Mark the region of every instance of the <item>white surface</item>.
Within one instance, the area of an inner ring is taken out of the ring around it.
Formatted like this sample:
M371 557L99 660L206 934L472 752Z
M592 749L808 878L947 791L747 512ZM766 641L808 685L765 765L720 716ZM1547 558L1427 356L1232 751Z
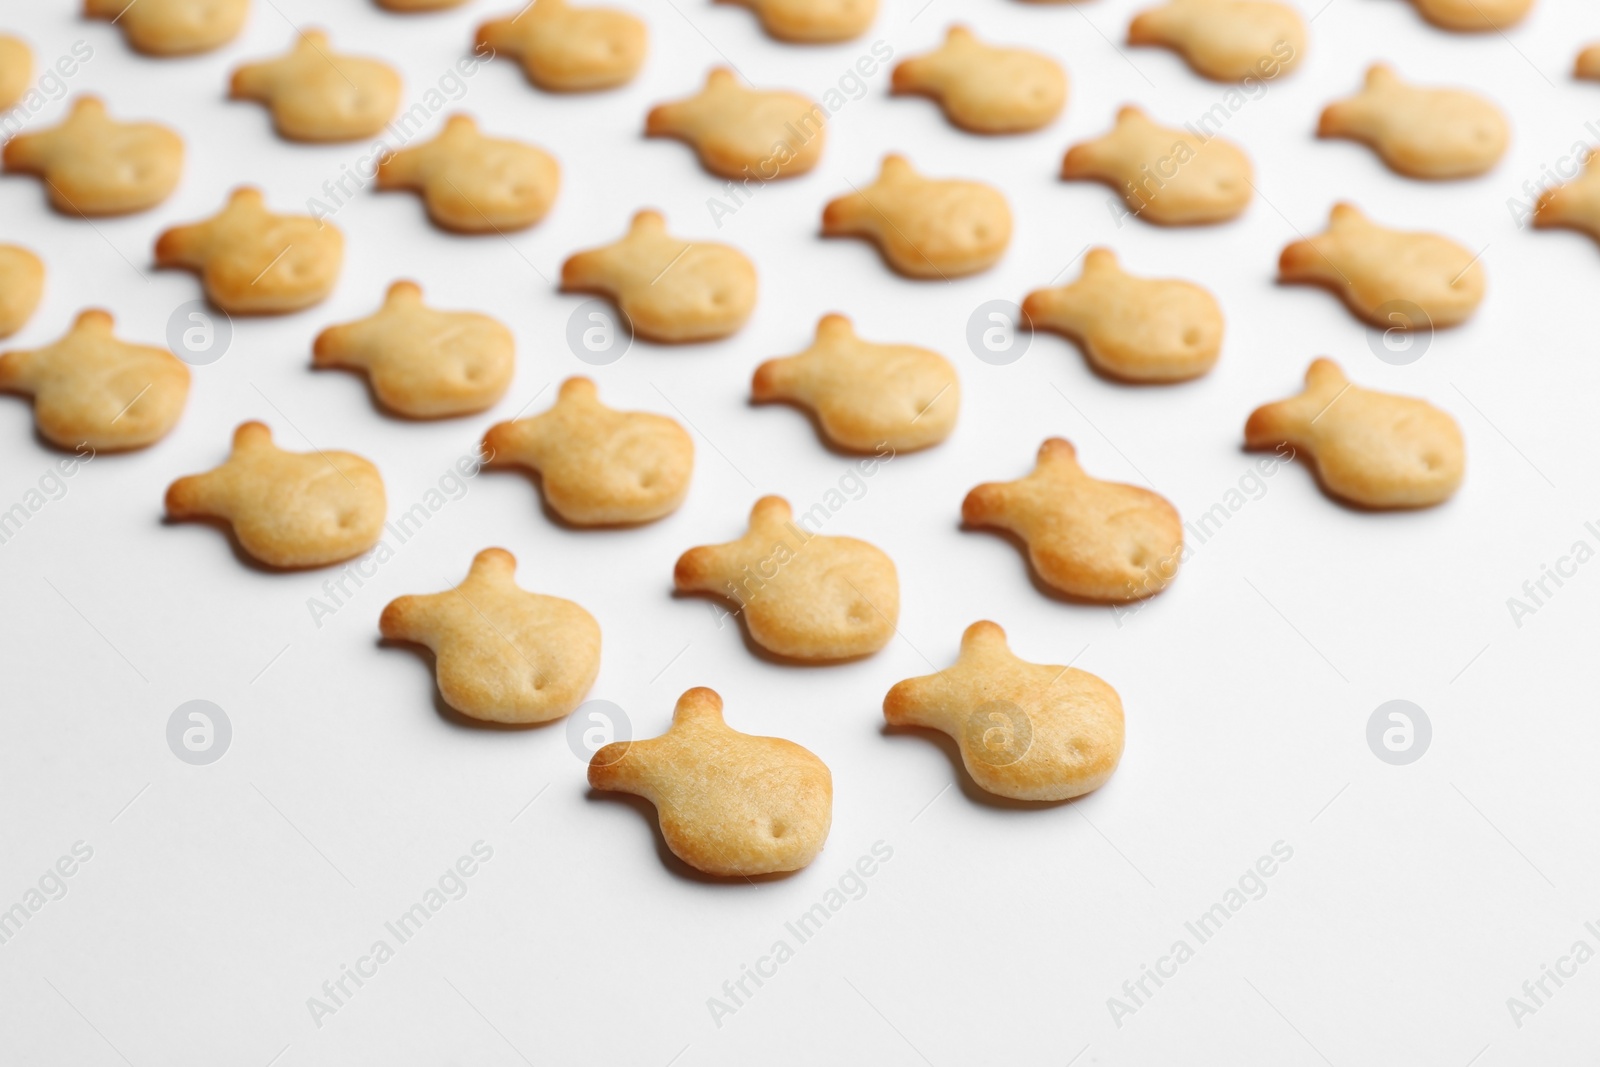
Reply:
M0 658L6 740L0 751L0 906L9 905L79 839L95 855L0 953L0 1061L22 1064L862 1063L1123 1064L1552 1064L1595 1054L1600 963L1589 963L1518 1029L1505 1003L1597 921L1595 643L1600 564L1587 565L1518 629L1505 603L1599 519L1594 316L1600 254L1585 237L1518 230L1504 203L1600 121L1600 88L1568 77L1578 44L1600 36L1600 14L1578 0L1547 0L1514 32L1471 37L1431 30L1400 0L1332 0L1319 15L1302 69L1241 109L1224 131L1252 154L1261 194L1236 224L1183 231L1114 223L1103 186L1057 181L1060 154L1133 101L1170 123L1195 118L1225 94L1163 50L1117 50L1136 0L1057 6L988 1L888 0L867 37L831 48L787 47L762 36L748 12L695 0L622 0L650 22L651 58L634 84L607 94L553 98L502 60L475 74L459 107L560 157L565 187L546 222L508 240L449 236L429 226L415 196L364 192L338 214L348 261L333 298L301 315L239 323L229 354L198 369L181 425L148 451L94 460L0 552ZM684 688L714 686L736 728L794 738L829 762L837 788L832 835L809 870L763 884L705 884L661 858L650 818L630 804L590 796L561 724L521 732L466 728L440 716L425 658L378 645L376 617L390 597L454 585L477 550L494 543L515 552L525 586L581 601L604 626L604 663L593 695L625 707L640 737L660 733ZM161 493L172 478L216 465L237 422L264 418L287 447L346 447L378 463L397 516L500 419L571 373L591 373L611 405L679 413L698 430L695 484L680 512L643 530L593 533L556 528L521 475L481 475L319 630L305 606L331 572L275 576L241 565L214 528L161 523ZM261 108L223 98L231 68L286 47L290 20L328 26L336 48L382 56L402 68L411 100L465 53L477 22L504 11L486 0L445 15L399 18L356 1L261 0L240 40L207 57L154 62L55 1L6 5L2 21L48 61L82 38L95 49L69 89L104 94L118 117L158 117L181 129L190 150L180 190L152 213L91 224L50 213L34 180L0 179L0 237L37 248L50 268L44 305L11 346L49 343L84 305L111 308L125 337L159 344L170 311L199 293L193 276L148 267L161 228L212 214L235 183L258 182L279 211L298 208L366 146L303 147L276 139ZM1468 480L1447 506L1415 514L1363 515L1329 502L1300 466L1286 466L1193 557L1174 586L1131 619L1042 597L1011 543L958 529L961 496L978 481L1020 476L1046 435L1070 437L1093 474L1153 484L1193 519L1250 470L1240 431L1253 405L1291 393L1315 355L1332 355L1362 384L1425 396L1455 414L1468 437ZM813 670L767 664L702 601L671 596L671 563L685 547L736 536L756 495L776 491L805 509L848 470L795 411L746 404L757 361L800 350L826 310L849 313L865 337L927 344L958 363L965 408L949 442L884 467L829 527L880 544L900 567L903 637L868 661ZM647 107L692 92L722 51L758 83L822 94L877 39L903 57L934 45L951 19L1058 55L1073 85L1065 116L1034 136L984 140L955 131L929 101L888 98L886 68L835 118L817 171L765 189L717 231L704 203L719 188L682 144L641 138ZM1114 684L1127 706L1127 755L1109 785L1079 803L1018 811L977 798L943 748L922 735L884 735L879 702L893 681L949 663L966 624L994 618L1026 659L1086 667ZM1229 333L1216 371L1187 386L1130 389L1095 378L1069 343L1045 334L1011 367L980 364L963 341L972 308L1048 284L1091 242L1112 245L1131 271L1197 279L1223 302ZM663 208L675 232L734 243L758 263L762 297L748 328L721 345L635 349L612 367L584 367L563 342L573 298L551 286L566 254L614 239L645 205ZM1442 231L1485 256L1490 295L1478 315L1407 367L1374 359L1364 329L1326 292L1274 285L1276 254L1342 197L1387 223ZM359 377L308 369L316 331L371 312L396 276L418 279L433 304L491 312L517 332L518 376L505 402L480 417L411 425L376 412ZM890 148L931 174L983 178L1005 190L1019 225L996 269L949 285L897 278L866 244L815 236L824 201L870 178ZM1382 57L1419 82L1473 83L1513 117L1512 151L1489 177L1444 185L1402 180L1356 144L1314 140L1316 115ZM318 1029L305 1004L479 839L495 853L454 901ZM1294 857L1120 1029L1106 1005L1280 839ZM756 960L878 840L894 857L735 1014L715 1026L706 1002ZM1433 720L1432 750L1410 767L1381 764L1363 736L1372 709L1392 697L1417 701ZM0 400L0 506L17 502L59 456L36 441L25 402ZM181 764L163 738L173 708L195 697L219 703L233 720L232 749L211 767Z

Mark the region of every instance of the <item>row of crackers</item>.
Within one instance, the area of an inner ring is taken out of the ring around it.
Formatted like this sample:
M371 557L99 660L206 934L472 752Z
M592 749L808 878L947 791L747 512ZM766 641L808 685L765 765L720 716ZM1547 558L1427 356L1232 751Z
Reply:
M589 780L652 798L674 853L710 874L746 875L798 868L820 850L831 819L831 776L819 758L786 740L746 736L727 727L715 692L685 692L666 736L597 750ZM1019 660L993 622L969 627L954 667L894 686L883 704L888 721L949 732L977 784L1005 797L1045 802L1083 794L1107 781L1123 751L1122 707L1115 690L1091 673ZM599 673L600 626L580 605L518 588L510 553L486 548L458 588L394 600L379 619L383 635L432 648L442 697L462 714L493 722L548 722L578 708ZM831 662L874 654L898 625L899 585L893 561L873 544L811 531L780 497L762 497L738 540L689 549L674 567L677 588L727 598L758 645L786 661ZM1049 439L1027 477L975 487L961 505L966 522L1016 532L1041 580L1072 598L1112 604L1156 595L1174 580L1185 552L1179 515L1158 493L1089 476L1066 440ZM172 483L165 502L170 517L224 519L248 554L274 568L318 567L357 557L378 544L387 511L382 478L371 462L345 451L286 452L254 421L240 426L222 466ZM589 379L569 379L547 412L492 426L482 446L488 461L535 470L551 510L577 527L655 522L684 501L693 469L693 441L670 417L607 408ZM1461 482L1465 454L1455 421L1424 401L1364 390L1318 359L1301 394L1257 409L1245 425L1248 446L1307 454L1329 493L1367 507L1420 507L1446 500ZM955 369L936 351L861 339L844 316L826 315L809 349L758 367L752 397L807 407L832 446L876 456L938 445L955 426L961 397ZM33 397L40 433L62 447L114 450L149 446L174 426L186 401L190 372L170 351L118 341L106 312L85 311L60 342L0 356L0 387ZM504 396L515 363L511 332L487 315L427 307L416 284L400 281L373 316L325 329L313 343L314 363L364 370L382 407L415 418L483 412ZM1097 370L1128 381L1178 382L1207 372L1221 351L1222 315L1212 295L1190 282L1133 276L1105 249L1090 251L1078 281L1028 295L1025 316L1076 340ZM562 288L607 295L638 337L663 343L713 340L737 332L757 303L755 266L733 247L674 238L659 213L642 211L621 240L567 259ZM1411 308L1406 329L1463 322L1481 301L1486 283L1476 258L1448 238L1390 230L1339 204L1325 233L1284 249L1282 276L1333 287L1362 318L1390 328L1395 307ZM337 282L344 239L331 223L270 212L256 190L239 189L216 217L161 234L155 262L198 271L210 301L231 313L285 313L317 304ZM953 277L988 269L1004 254L1013 226L1005 197L983 183L927 178L892 154L874 183L826 205L823 232L874 239L891 268L913 278ZM1162 224L1208 224L1237 216L1253 191L1248 158L1222 139L1164 127L1126 107L1109 135L1070 150L1062 174L1111 183L1140 217ZM560 184L557 162L536 147L485 136L469 117L453 116L435 141L387 156L377 170L378 186L417 188L437 225L468 232L529 227L547 214ZM16 138L5 148L6 169L40 174L58 210L83 215L146 210L174 188L183 156L178 135L154 123L119 123L87 97L60 127ZM1494 106L1467 92L1412 87L1380 65L1359 95L1326 109L1321 132L1367 141L1400 173L1437 178L1482 173L1504 152L1507 124ZM729 71L714 71L699 95L651 110L646 132L686 140L713 174L748 182L792 176L814 167L825 142L825 112L800 95L747 88ZM332 53L324 35L304 33L288 56L237 70L232 95L265 103L284 137L344 141L376 134L398 109L400 81L382 62ZM957 126L990 134L1039 128L1065 106L1066 76L1048 56L986 44L957 26L937 51L899 64L894 88L934 97ZM644 24L623 13L540 0L516 16L484 25L479 46L520 58L535 84L560 91L605 88L630 79L645 56ZM1271 0L1177 0L1135 19L1129 40L1174 47L1204 76L1239 81L1285 75L1306 50L1300 16ZM164 22L185 0L141 0L118 21L136 48L163 55L214 47L238 32L247 4L210 3L186 25ZM786 40L840 40L864 31L876 9L871 0L751 0L768 31ZM43 270L26 250L0 246L0 335L18 328L37 302ZM1532 0L1417 0L1430 19L1457 28L1520 16ZM1581 182L1545 197L1541 221L1588 225L1594 197ZM448 5L390 1L405 10Z

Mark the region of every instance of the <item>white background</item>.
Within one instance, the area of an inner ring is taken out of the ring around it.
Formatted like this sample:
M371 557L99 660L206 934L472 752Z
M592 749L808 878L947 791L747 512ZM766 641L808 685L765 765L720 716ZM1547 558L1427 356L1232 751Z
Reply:
M536 90L505 60L478 71L458 107L559 157L564 187L548 219L511 239L451 236L429 226L414 195L363 192L337 215L348 257L334 296L303 314L238 323L230 352L195 375L182 423L151 449L94 460L0 552L1 906L10 906L79 839L95 853L0 954L0 1061L19 1064L818 1064L1556 1064L1599 1052L1600 962L1589 963L1518 1029L1505 1002L1600 920L1594 679L1600 564L1586 566L1518 629L1505 603L1600 519L1594 330L1600 251L1579 234L1519 230L1506 205L1600 121L1600 87L1570 79L1576 48L1600 35L1600 14L1580 0L1547 0L1506 35L1447 35L1398 0L1331 0L1316 16L1306 62L1227 124L1254 161L1260 194L1236 223L1178 231L1114 220L1104 187L1056 179L1067 145L1102 134L1127 101L1174 125L1197 117L1225 94L1164 51L1120 47L1136 0L1053 5L984 0L886 0L868 35L835 47L791 47L765 37L748 11L694 0L619 0L650 23L650 58L634 83L610 93L557 98ZM520 731L469 726L442 715L426 657L380 645L375 621L390 597L453 586L487 545L510 548L525 587L578 600L601 621L605 648L594 696L625 707L638 737L660 733L686 687L715 687L735 728L796 739L830 764L837 793L828 847L806 871L756 884L706 882L663 853L650 808L591 794L561 724ZM259 106L224 99L232 67L285 49L294 23L327 26L335 49L381 56L403 71L409 103L467 52L477 23L509 12L485 0L442 15L395 17L358 1L260 0L239 40L197 59L148 60L65 1L7 2L1 22L48 63L82 39L94 48L69 90L103 94L117 118L155 117L180 129L189 148L181 187L151 213L91 224L50 212L34 179L0 178L0 238L33 247L49 265L44 304L10 346L49 344L84 306L108 307L126 339L161 344L170 312L199 293L194 276L150 267L153 239L166 226L212 215L234 184L257 182L278 211L296 210L367 148L284 143ZM236 423L263 418L287 448L348 448L380 466L397 516L482 435L574 372L592 374L608 404L677 414L697 437L695 482L681 511L642 530L585 533L555 526L521 474L482 474L319 630L306 606L330 572L272 575L242 564L215 528L162 523L164 486L221 461ZM1012 543L958 527L960 499L974 483L1023 475L1044 436L1067 436L1092 474L1155 486L1192 520L1237 485L1255 460L1239 447L1250 409L1293 392L1314 356L1332 355L1358 383L1426 397L1454 414L1467 436L1467 481L1452 502L1417 514L1362 514L1329 501L1299 464L1287 465L1190 560L1173 587L1129 619L1041 595ZM849 469L795 410L747 404L754 365L803 348L826 311L849 314L864 337L931 346L958 364L964 410L948 442L885 466L829 527L881 545L900 568L901 636L870 660L815 669L767 663L702 601L671 595L672 563L688 546L735 537L762 492L809 507ZM834 118L816 171L767 187L718 230L705 205L719 187L681 143L641 137L647 108L690 93L725 56L757 83L821 95L879 39L900 58L931 48L957 17L991 41L1029 44L1057 56L1072 79L1065 115L1038 134L992 139L957 132L927 100L889 97L887 68ZM976 794L946 746L919 732L885 734L880 699L894 681L948 664L964 626L996 619L1025 659L1079 665L1115 685L1127 707L1127 754L1110 784L1079 802L1026 809ZM1013 366L984 365L965 346L974 307L1074 277L1087 244L1109 244L1134 273L1191 278L1217 294L1228 320L1221 362L1199 382L1137 389L1097 379L1071 344L1042 334ZM640 206L660 207L679 235L734 243L758 264L762 295L748 327L722 344L634 350L611 367L586 368L563 340L575 298L552 285L567 254L615 239ZM1441 231L1484 257L1489 296L1476 316L1406 367L1375 359L1367 332L1325 291L1274 284L1277 253L1344 197L1388 225ZM517 333L518 374L504 402L481 416L417 425L379 414L358 376L309 369L316 331L370 313L397 276L419 280L432 304L488 311ZM933 284L893 276L866 243L818 239L822 204L872 177L885 150L903 150L926 174L982 178L1006 192L1018 224L1004 261L977 278ZM1507 158L1486 178L1435 185L1397 177L1360 145L1313 138L1320 107L1352 92L1377 58L1421 83L1470 84L1506 109L1515 131ZM494 854L451 904L319 1029L305 1004L480 838ZM706 1006L880 839L894 851L854 900L719 1027ZM1279 840L1294 857L1120 1029L1106 1006ZM0 507L19 501L60 455L38 441L24 400L0 399ZM1415 700L1433 720L1432 748L1410 767L1380 763L1364 740L1368 715L1393 698ZM206 768L180 763L164 741L173 708L201 697L231 716L232 749ZM65 114L64 98L31 120L36 130Z

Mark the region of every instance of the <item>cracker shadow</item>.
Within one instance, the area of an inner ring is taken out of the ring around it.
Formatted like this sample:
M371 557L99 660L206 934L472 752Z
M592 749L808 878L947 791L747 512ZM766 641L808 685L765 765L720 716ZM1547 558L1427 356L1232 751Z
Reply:
M1138 379L1119 375L1095 363L1089 355L1086 342L1074 335L1057 330L1048 330L1037 326L1032 329L1036 339L1041 333L1055 337L1063 341L1074 350L1084 366L1094 378L1104 383L1126 388L1142 390L1158 390L1192 385L1210 375L1222 357L1220 352L1215 360L1203 370L1189 377L1173 379Z
M399 411L388 405L379 396L369 373L362 368L335 364L320 365L311 363L306 366L314 373L338 372L361 380L363 388L372 406L380 415L397 422L415 424L437 424L459 419L465 419L483 415L503 398L503 394L488 405L478 410L426 415L415 415Z
M742 609L726 610L734 603L727 598L713 591L689 591L673 589L670 594L674 600L700 599L722 605L727 615L739 619L738 626L742 641L751 655L772 665L805 668L821 668L858 662L876 654L876 650L855 656L827 659L802 659L784 656L766 649L755 641L744 622Z
M1110 602L1081 597L1061 591L1045 581L1034 566L1027 542L1013 531L997 527L972 525L963 520L956 526L963 533L976 533L994 536L1011 544L1019 553L1030 581L1039 593L1049 599L1062 604L1108 610L1118 607L1127 607L1154 599L1161 590L1155 590L1144 596L1125 601Z
M591 803L617 803L633 808L650 827L658 856L663 866L669 873L683 881L704 885L740 886L747 883L755 885L786 880L806 869L751 876L721 876L708 874L689 865L671 851L660 828L658 811L655 805L647 799L633 794L589 788L584 798Z
M998 810L1027 811L1041 811L1062 808L1090 794L1053 801L1026 801L1001 796L983 789L969 774L956 741L942 731L924 727L891 725L885 722L880 728L880 735L890 738L902 736L923 738L932 742L943 751L954 769L957 784L969 802Z
M1293 460L1296 466L1306 470L1316 486L1328 501L1349 512L1376 517L1389 517L1409 515L1444 507L1453 501L1456 494L1452 493L1450 497L1437 503L1386 507L1367 505L1341 496L1329 488L1315 459L1301 453L1297 450ZM1273 449L1263 448L1252 449L1247 445L1240 445L1240 453L1248 455L1272 454Z
M534 731L564 722L565 716L541 722L517 723L506 723L482 720L463 714L446 703L437 684L437 658L431 650L421 644L394 639L379 637L374 644L381 649L395 649L412 651L427 670L427 682L431 690L433 707L438 717L449 725L463 730L518 733Z
M281 567L264 562L251 555L242 545L231 522L220 517L198 516L178 519L164 514L159 521L163 527L174 527L186 525L202 525L211 527L223 536L236 560L247 569L263 574L278 575L303 574L341 566L359 557L361 553L340 560L314 566L294 567Z
M760 400L751 396L746 404L751 409L775 406L788 408L802 415L809 424L820 446L830 454L842 459L857 461L873 460L883 462L928 452L944 443L947 438L914 448L890 448L887 454L874 450L859 450L841 445L832 440L825 431L818 413L797 400L782 398ZM886 440L876 447L888 448Z
M484 464L479 471L479 475L490 474L524 480L532 487L540 512L550 524L567 532L578 533L590 533L614 531L628 531L646 527L671 517L677 509L659 517L632 523L576 524L560 515L549 503L544 490L542 474L530 468L508 462L499 464Z

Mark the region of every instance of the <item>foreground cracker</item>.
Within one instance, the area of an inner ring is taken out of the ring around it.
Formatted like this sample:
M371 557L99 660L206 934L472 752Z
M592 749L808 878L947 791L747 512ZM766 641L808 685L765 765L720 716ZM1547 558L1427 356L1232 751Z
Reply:
M33 62L32 52L23 40L8 34L0 34L0 110L9 109L24 96L32 80Z
M249 0L136 0L83 0L83 15L88 18L111 20L122 32L129 45L139 52L157 56L187 55L212 50L233 39L242 27L249 13Z
M1328 230L1311 238L1290 243L1282 252L1278 267L1283 282L1321 284L1337 293L1354 314L1380 328L1411 329L1454 326L1467 319L1482 301L1487 282L1480 259L1459 244L1436 234L1390 230L1375 223L1349 203L1337 203L1331 211Z
M277 133L288 139L309 142L337 142L376 136L397 112L402 82L392 68L378 60L332 53L324 32L312 30L301 33L289 53L277 59L243 65L232 74L230 97L262 103L270 110Z
M43 180L53 207L63 213L90 216L119 215L147 210L164 200L174 189L181 174L184 152L183 140L170 128L151 122L121 123L110 118L102 101L89 95L77 98L67 119L60 125L34 133L18 135L5 145L3 156L5 170L37 175Z
M600 748L591 759L587 778L594 789L629 793L649 799L657 808L661 832L672 853L695 869L716 876L752 876L796 870L809 864L823 846L831 825L832 781L827 765L806 749L788 740L743 734L724 724L721 697L709 688L693 688L679 697L669 731L657 738L613 743Z
M1586 157L1583 172L1573 181L1544 191L1538 201L1534 216L1534 226L1541 228L1566 228L1581 231L1600 242L1600 153L1591 150Z
M36 309L42 295L45 269L41 260L27 249L16 245L0 244L0 339L9 336L22 328Z
M112 315L99 309L80 312L71 330L56 343L34 350L17 350L0 355L0 390L32 396L39 433L58 446L71 449L86 444L98 452L142 448L160 439L175 425L185 406L191 377L187 365L163 348L130 344L114 337Z
M211 471L178 479L167 490L165 504L170 519L221 519L230 523L241 547L256 560L276 568L304 568L322 566L360 555L379 541L386 513L386 498L381 478L375 466L357 455L340 451L288 452L278 448L265 424L251 421L237 427L228 461Z
M517 724L541 723L567 715L583 701L598 674L602 635L597 621L579 605L564 599L527 592L514 582L516 559L502 548L488 548L477 554L463 583L443 593L399 597L384 607L379 624L383 638L425 645L435 654L437 683L443 700L460 713L482 721Z
M1456 31L1473 32L1500 30L1517 23L1533 6L1534 0L1412 0L1424 18L1442 28Z
M296 311L320 302L332 291L342 265L343 237L332 223L301 215L276 215L266 209L260 190L242 186L234 191L222 211L206 221L171 228L161 234L155 247L155 262L158 267L179 267L199 272L207 296L220 308L231 313L270 314Z
M668 234L662 214L646 209L635 214L625 237L613 244L574 254L562 264L562 291L597 292L612 298L637 336L655 342L678 343L715 340L732 334L744 324L754 307L757 293L756 269L747 256L723 244L683 241Z
M943 45L934 51L902 61L893 69L892 92L925 95L937 101L950 121L958 127L977 133L1008 133L1035 130L1054 120L1066 103L1068 79L1058 63L1044 54L1021 49L993 47L978 40L969 29L959 25L950 27Z
M483 136L474 120L465 114L451 115L440 134L431 141L389 154L379 165L375 181L379 189L412 189L420 191L430 218L441 227L462 233L490 233L528 228L542 219L552 206L560 187L560 167L554 158L537 147L520 142Z
M891 153L883 158L879 175L872 184L828 203L823 214L822 231L825 236L861 236L876 242L891 268L914 279L946 279L988 269L1000 259L1012 235L1012 217L1004 195L990 186L974 181L927 179L918 174L904 157Z
M581 526L627 525L654 521L674 511L686 497L692 472L694 452L692 438L675 420L655 413L618 411L601 404L595 384L588 378L574 377L563 382L555 405L537 416L494 424L485 435L482 450L492 466L521 466L538 473L545 501L564 521Z
M537 0L512 15L483 23L478 30L476 43L520 61L528 80L547 91L575 92L608 89L630 82L643 63L648 45L647 25L627 12L601 7L572 7L564 0Z
M886 446L896 452L925 448L944 440L955 427L961 392L954 367L940 354L917 346L876 344L857 337L848 318L830 313L819 321L812 347L794 356L768 360L757 367L752 384L753 400L795 402L813 411L827 440L842 448L867 454Z
M1113 130L1100 138L1070 147L1064 158L1060 176L1068 180L1096 180L1118 191L1132 214L1161 225L1188 225L1216 223L1237 217L1249 203L1253 192L1251 162L1241 149L1217 135L1203 141L1187 131L1160 126L1137 108L1128 105L1119 110Z
M1600 43L1583 48L1577 55L1574 66L1574 77L1581 79L1594 80L1600 80Z
M877 547L853 538L818 535L806 526L810 513L795 521L789 504L778 496L760 498L751 511L748 532L734 542L693 548L679 557L673 574L679 592L714 593L738 604L752 641L776 655L804 661L832 661L868 655L881 649L895 633L899 603L898 579L893 562Z
M1069 441L1050 437L1039 448L1035 469L1020 481L981 484L969 492L962 505L962 518L969 526L994 527L1013 532L1026 543L1031 564L1042 581L1069 596L1098 602L1115 603L1137 600L1160 592L1174 579L1182 559L1183 533L1178 511L1164 498L1144 488L1094 479L1083 470Z
M1509 124L1500 110L1480 96L1463 90L1422 88L1404 83L1391 67L1380 63L1369 67L1361 93L1329 105L1321 114L1317 136L1350 138L1367 144L1395 171L1411 177L1434 179L1462 178L1482 174L1494 166L1504 154L1510 137Z
M728 3L751 9L771 37L791 43L832 43L851 39L860 35L870 26L877 12L878 0L723 0Z
M391 284L381 310L365 319L324 329L316 338L313 351L314 366L352 368L366 371L377 399L389 410L414 418L436 418L468 414L488 409L504 395L514 372L514 339L509 329L495 319L479 313L435 310L423 305L421 288L408 280Z
M882 709L889 725L937 729L957 741L966 770L982 789L998 795L1023 801L1058 801L1085 794L1103 785L1117 768L1124 746L1124 714L1117 691L1095 675L1069 667L1035 664L1020 659L1009 649L1003 629L993 622L979 621L964 631L958 662L939 673L900 681L886 695Z
M804 174L818 163L826 138L826 111L810 100L794 92L756 90L740 85L738 76L729 68L712 69L701 92L686 99L653 107L647 116L646 136L679 138L693 147L707 170L722 177L767 180Z
M1128 44L1167 47L1181 55L1193 70L1205 77L1221 82L1242 82L1251 79L1270 79L1289 72L1298 64L1306 49L1306 25L1294 7L1272 0L1170 0L1165 5L1139 13L1129 25Z
M1382 509L1427 507L1441 503L1455 492L1464 476L1464 445L1459 427L1451 416L1423 400L1367 390L1351 384L1334 361L1320 357L1307 368L1304 391L1292 398L1262 406L1250 415L1245 430L1246 446L1252 449L1273 449L1286 444L1313 457L1321 485L1332 495L1365 507Z
M1172 382L1194 378L1207 372L1218 359L1223 335L1223 315L1214 297L1203 288L1183 280L1138 278L1123 271L1109 248L1094 248L1087 253L1081 278L1069 285L1031 292L1021 307L1034 327L1057 331L1078 342L1093 367L1111 377L1140 382Z

